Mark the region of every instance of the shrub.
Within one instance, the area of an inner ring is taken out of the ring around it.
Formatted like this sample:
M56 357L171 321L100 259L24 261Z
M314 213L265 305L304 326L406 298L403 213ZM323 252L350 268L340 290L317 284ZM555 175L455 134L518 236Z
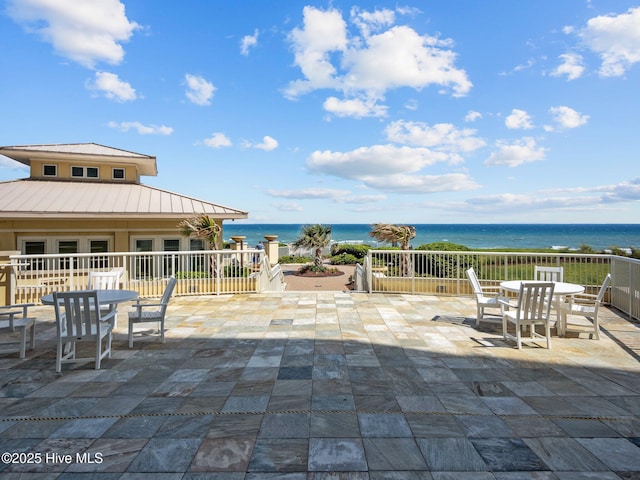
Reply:
M353 265L357 263L362 263L362 259L355 256L351 254L345 253L340 253L342 254L335 255L331 257L331 263L334 265Z
M177 279L195 279L208 278L209 276L210 275L206 272L198 271L178 271L180 272L176 272L175 277Z
M434 242L432 243L423 244L417 247L416 250L444 251L470 251L470 249L463 245L450 242Z
M310 272L319 273L336 273L339 271L335 268L328 268L324 267L320 268L314 263L306 265L297 270L297 274L302 274Z
M279 257L278 262L282 264L292 264L307 263L313 261L313 257L298 255L288 255Z
M453 278L457 275L459 270L465 270L473 265L478 271L478 266L474 265L468 260L463 258L459 264L456 256L432 256L428 254L416 255L415 273L419 275L428 275L440 278ZM466 246L449 242L435 242L421 245L415 250L440 251L471 251Z
M352 255L358 259L361 259L365 257L370 249L370 245L364 244L336 244L331 245L331 256L333 257L344 254Z
M232 277L238 278L239 277L248 277L250 274L250 269L247 267L241 267L238 265L229 265L224 267L223 271L223 275L225 278Z

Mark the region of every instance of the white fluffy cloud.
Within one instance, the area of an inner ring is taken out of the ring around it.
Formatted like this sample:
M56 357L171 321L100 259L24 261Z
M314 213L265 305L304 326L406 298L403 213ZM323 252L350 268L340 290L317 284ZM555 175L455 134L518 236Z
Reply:
M470 152L479 149L487 144L484 140L475 136L477 130L468 128L462 129L458 129L454 125L447 123L442 123L431 126L422 122L413 122L400 120L391 123L387 126L385 131L388 139L395 142L413 146L426 147L432 147L438 151L447 152Z
M581 114L570 107L564 106L560 106L556 107L552 107L548 110L552 115L556 123L562 128L575 128L587 123L589 116Z
M247 35L243 37L240 43L241 55L248 56L250 48L255 47L258 42L258 38L259 32L256 28L253 35Z
M585 68L583 64L583 58L580 54L573 53L559 55L559 59L563 62L551 73L551 76L560 77L565 75L568 81L575 80L583 75Z
M369 147L362 147L348 152L314 151L307 160L307 166L311 171L349 179L359 179L377 177L384 177L395 174L416 172L429 165L448 160L448 155L440 152L436 152L426 148L413 148L405 146L400 147L392 145L376 145Z
M326 98L323 106L326 111L338 117L351 117L355 118L372 117L382 117L386 115L387 111L387 107L382 105L376 104L374 100L368 99L349 99L341 100L333 96Z
M266 151L270 151L276 149L279 145L278 141L272 137L267 135L263 137L263 141L262 142L255 145L254 144L254 148L259 149Z
M616 185L614 185L609 187L607 191L603 195L602 199L608 203L634 201L640 201L640 176L633 179Z
M141 27L137 23L128 20L125 13L125 6L118 0L93 0L89 2L73 0L8 0L7 11L16 22L23 24L28 31L37 33L43 40L51 44L57 53L86 67L93 68L99 62L105 62L114 65L120 63L125 55L121 44L129 40L135 30Z
M345 197L351 194L351 192L347 190L343 190L324 188L306 188L308 189L294 190L268 190L267 192L270 196L274 197L300 200L307 199L337 199Z
M484 163L486 166L502 166L515 167L527 163L544 160L546 152L546 149L537 145L535 139L530 137L525 137L512 143L508 143L504 141L500 141L496 142L497 151L496 149Z
M396 174L384 177L371 177L365 176L361 179L365 184L372 188L380 189L388 192L405 194L418 193L431 193L442 192L465 191L471 190L479 188L479 185L470 177L466 174L460 173L456 174L432 175L416 175Z
M88 88L99 92L107 98L119 102L134 101L137 97L136 90L128 83L119 79L118 75L107 72L96 72L95 77L93 82L88 83Z
M313 172L362 182L365 186L379 190L397 193L425 193L464 190L476 188L477 184L465 174L427 175L419 173L422 169L440 162L451 162L451 155L422 147L415 147L387 145L376 145L369 147L362 147L348 152L314 151L307 160L307 167Z
M204 140L204 144L209 147L214 148L228 147L232 145L231 141L224 133L218 132L214 132L212 136Z
M455 67L456 54L450 49L454 42L427 35L421 35L408 26L391 26L396 17L391 10L379 10L368 12L352 9L351 20L361 34L351 34L347 24L338 10L331 8L325 11L307 5L303 11L303 28L294 28L289 36L294 52L296 65L300 68L304 78L291 82L285 90L285 96L292 99L309 92L320 89L332 89L343 93L345 97L342 101L334 97L324 105L331 113L356 116L379 116L382 110L370 106L383 101L386 91L407 86L418 90L436 84L456 96L465 96L472 86L465 71ZM360 100L353 103L344 103L355 98Z
M185 77L185 81L187 88L185 94L190 101L195 104L201 106L207 106L211 104L211 100L213 97L216 87L201 76L186 74Z
M600 56L602 63L599 71L600 75L606 77L621 76L634 64L640 62L640 7L635 7L620 15L605 15L592 18L587 22L586 26L578 31L578 35L591 50Z
M145 125L139 122L115 122L113 121L108 123L109 128L114 128L126 132L132 129L136 131L142 135L171 135L173 132L173 128L163 125Z
M350 13L352 23L358 27L363 35L367 37L373 32L382 30L382 29L391 25L395 22L395 12L389 9L375 10L372 12L359 10L359 7L353 7Z
M466 122L474 122L479 119L483 117L481 113L476 111L469 111L465 117L464 120Z
M532 129L533 126L530 115L525 111L518 109L513 109L511 113L505 120L505 124L507 128L512 129Z

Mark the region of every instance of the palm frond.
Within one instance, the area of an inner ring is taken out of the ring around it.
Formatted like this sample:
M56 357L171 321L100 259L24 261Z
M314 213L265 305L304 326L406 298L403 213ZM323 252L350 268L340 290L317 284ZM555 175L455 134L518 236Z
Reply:
M378 223L373 225L369 235L378 241L392 243L399 243L403 249L407 249L411 240L416 236L416 230L414 226Z

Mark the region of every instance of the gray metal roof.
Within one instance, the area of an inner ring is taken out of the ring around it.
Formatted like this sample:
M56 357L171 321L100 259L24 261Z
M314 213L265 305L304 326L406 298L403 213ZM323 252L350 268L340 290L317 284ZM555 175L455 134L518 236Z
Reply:
M41 215L59 218L90 218L99 215L103 217L138 217L142 216L172 218L183 218L203 213L215 218L232 219L249 217L246 212L141 184L64 181L52 181L24 179L0 183L0 218L26 218Z
M137 153L92 143L77 143L73 144L53 144L10 146L0 147L0 154L29 166L31 159L83 159L103 162L107 160L111 163L125 163L137 165L141 175L157 176L156 157Z

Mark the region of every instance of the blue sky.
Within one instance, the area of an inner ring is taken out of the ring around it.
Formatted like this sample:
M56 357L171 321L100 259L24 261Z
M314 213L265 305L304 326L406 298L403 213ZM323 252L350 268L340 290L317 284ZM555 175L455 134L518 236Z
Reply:
M159 176L142 178L143 183L247 211L250 223L640 223L639 117L640 97L640 2L613 0L473 0L312 2L245 0L162 2L155 0L55 0L0 0L0 47L4 67L0 82L0 102L3 107L0 145L93 142L157 157ZM0 157L0 182L29 175L18 163Z

